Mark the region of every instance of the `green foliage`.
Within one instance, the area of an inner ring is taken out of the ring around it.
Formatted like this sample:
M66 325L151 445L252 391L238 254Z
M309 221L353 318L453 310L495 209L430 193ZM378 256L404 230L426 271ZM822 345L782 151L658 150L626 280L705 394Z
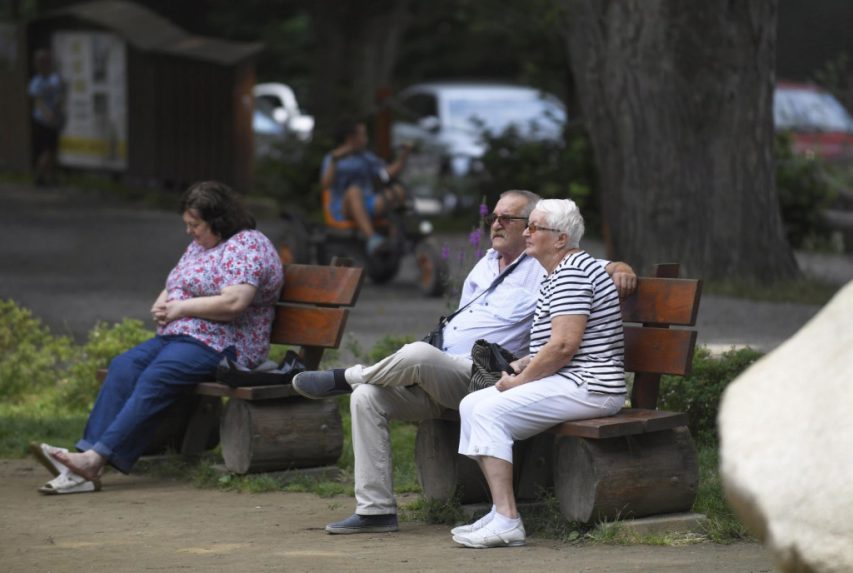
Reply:
M65 406L73 410L89 410L98 392L99 384L95 376L98 369L107 367L112 358L152 337L154 333L144 327L142 321L131 319L125 319L114 325L99 322L89 334L86 344L82 347L75 361L68 369L66 378L61 385L60 398Z
M661 383L659 401L659 409L686 412L689 418L689 427L694 439L703 444L713 444L717 443L716 422L721 396L727 385L761 357L761 353L750 348L734 349L724 352L720 357L715 357L704 347L696 348L691 375L684 377L663 376Z
M420 498L402 507L402 518L406 520L414 520L432 524L458 525L465 522L465 517L460 503L456 497L450 500L440 500Z
M332 142L321 137L314 137L310 143L305 143L294 140L288 140L279 144L278 149L280 157L269 157L256 160L253 193L273 198L289 212L313 214L317 217L321 210L321 190L319 182L321 165L324 156L333 146Z
M416 340L416 338L408 335L397 336L389 335L385 335L377 341L368 354L368 359L371 364L375 363L394 353L403 346Z
M693 511L707 516L708 520L705 533L714 542L722 543L749 538L749 534L737 518L725 499L722 483L719 472L719 453L715 444L698 449L700 476L699 489Z
M812 158L794 154L791 147L790 134L778 134L775 141L776 175L777 187L782 217L788 242L795 248L825 244L829 241L831 229L822 218L822 211L832 203L835 196L823 172L823 168L820 162Z
M0 300L0 394L8 402L19 402L27 395L49 387L57 382L66 363L75 354L71 340L67 337L54 337L46 326L27 309L20 307L12 300Z
M600 233L601 217L596 188L595 166L589 139L585 133L577 129L571 129L566 132L565 140L537 140L525 137L513 125L500 133L485 132L482 137L486 147L482 160L484 169L479 178L478 187L482 195L486 196L494 203L496 193L508 189L528 189L546 198L570 198L576 202L584 216L587 230L595 234Z

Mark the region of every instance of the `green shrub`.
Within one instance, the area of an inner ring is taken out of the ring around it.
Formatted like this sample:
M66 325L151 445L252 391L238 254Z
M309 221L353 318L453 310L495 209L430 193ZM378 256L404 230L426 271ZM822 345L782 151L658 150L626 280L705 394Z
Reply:
M514 127L510 127L499 133L484 132L482 138L487 150L482 157L483 171L478 177L479 195L488 197L491 205L495 202L497 192L507 189L528 189L545 198L572 198L583 213L587 229L597 235L601 221L596 186L596 172L590 142L585 132L577 129L568 130L563 140L530 140Z
M65 406L72 410L82 409L89 410L98 392L100 383L96 379L97 370L108 366L112 358L150 338L155 334L146 328L141 321L133 319L124 319L119 323L111 325L101 322L97 323L91 332L77 359L68 369L67 378L62 382L59 396Z
M686 412L689 418L689 427L692 435L699 443L716 443L716 422L721 396L727 385L762 356L761 352L748 348L730 350L715 358L707 348L701 347L695 351L691 376L683 377L663 376L660 389L659 409Z
M822 164L817 160L793 153L790 136L786 134L779 134L775 141L776 179L781 212L787 238L792 247L798 248L816 244L820 245L828 242L831 234L831 229L822 217L822 211L832 203L835 196L823 172Z
M51 386L56 383L66 363L74 354L74 348L69 337L54 337L48 328L27 309L19 306L12 300L0 300L0 393L7 402L19 402L29 394Z

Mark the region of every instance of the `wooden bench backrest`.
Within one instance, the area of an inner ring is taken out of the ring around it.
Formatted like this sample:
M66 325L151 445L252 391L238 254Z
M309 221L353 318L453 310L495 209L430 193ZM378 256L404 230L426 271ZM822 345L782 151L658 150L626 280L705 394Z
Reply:
M665 278L677 276L678 264L670 263L656 267L656 277L639 277L636 291L622 303L623 322L641 324L625 324L625 370L636 373L631 398L631 407L652 409L656 408L660 378L661 374L686 375L690 373L697 334L695 330L679 329L669 329L670 326L694 326L696 321L701 293L701 280L691 279Z
M349 312L358 297L363 280L363 269L347 266L326 266L292 264L284 266L284 284L276 310L276 315L271 334L272 344L300 345L302 358L309 369L317 369L324 348L337 348L341 341ZM340 260L337 265L349 263Z

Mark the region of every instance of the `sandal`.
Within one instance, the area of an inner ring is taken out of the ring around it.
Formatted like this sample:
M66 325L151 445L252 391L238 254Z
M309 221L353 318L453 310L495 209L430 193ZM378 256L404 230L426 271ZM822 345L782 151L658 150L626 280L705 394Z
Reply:
M37 489L41 494L51 495L82 493L100 491L101 487L100 481L91 481L72 473L66 471L61 473L56 477Z
M69 449L63 448L55 447L45 443L30 442L28 448L37 461L38 461L54 476L59 476L62 472L69 471L67 467L53 457L53 454L57 452L68 453Z

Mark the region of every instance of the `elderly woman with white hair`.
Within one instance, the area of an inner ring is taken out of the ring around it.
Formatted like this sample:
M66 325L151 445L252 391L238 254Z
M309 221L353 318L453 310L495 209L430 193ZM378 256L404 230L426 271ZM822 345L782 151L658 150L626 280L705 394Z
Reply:
M514 441L526 439L562 422L617 414L623 405L626 393L623 362L623 332L617 287L604 269L606 262L597 260L578 247L584 232L583 218L573 200L540 200L531 214L525 231L526 253L539 261L548 273L541 285L531 330L529 355L511 363L514 373L504 373L495 386L469 394L460 404L461 430L459 452L477 461L487 480L494 505L490 513L474 523L452 529L453 540L465 546L477 548L524 545L525 531L517 510L513 489L512 449Z

